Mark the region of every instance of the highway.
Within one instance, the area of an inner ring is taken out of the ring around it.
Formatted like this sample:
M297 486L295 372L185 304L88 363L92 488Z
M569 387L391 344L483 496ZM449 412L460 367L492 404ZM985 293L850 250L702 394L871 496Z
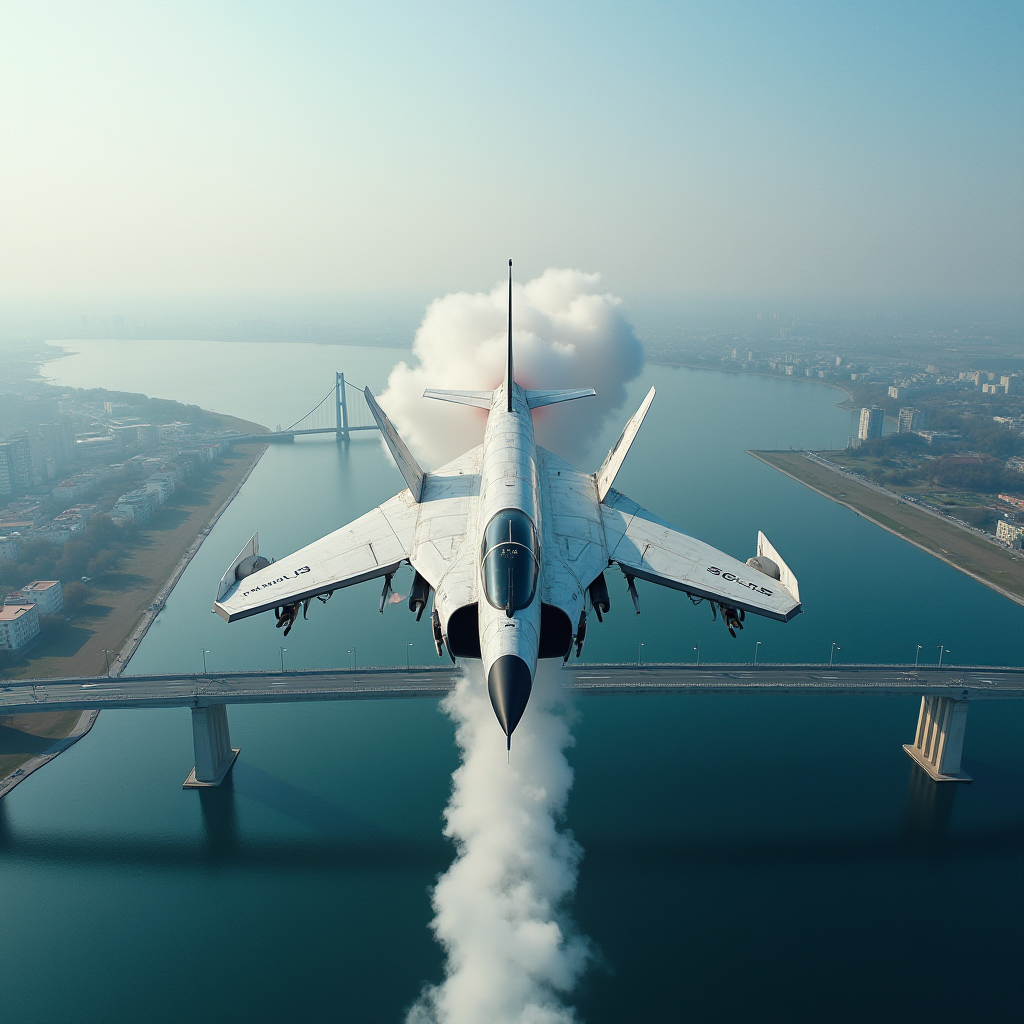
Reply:
M204 675L131 675L0 681L0 714L86 709L196 707L218 704L281 703L301 701L440 698L453 689L462 669L445 665L437 668L392 668L266 672L211 673ZM898 665L716 665L668 664L644 666L575 664L556 670L568 689L583 694L668 693L689 695L719 693L940 695L971 699L1024 697L1024 669L1004 667L921 667Z

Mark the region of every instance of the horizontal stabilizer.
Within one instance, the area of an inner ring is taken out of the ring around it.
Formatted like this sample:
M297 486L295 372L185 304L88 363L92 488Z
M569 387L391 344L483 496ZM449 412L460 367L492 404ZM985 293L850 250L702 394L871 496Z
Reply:
M427 389L422 397L485 409L490 409L492 401L492 391L449 390Z
M626 425L595 476L599 501L604 501L614 482L616 476L655 396L655 388L652 387L638 410Z
M596 396L597 392L593 389L570 389L568 390L530 390L526 391L529 408L533 409L582 398Z
M423 488L424 473L393 425L376 401L370 390L367 386L364 390L364 396L390 451L408 486L415 502L420 502Z
M798 581L794 574L765 535L759 531L757 545L757 557L767 557L778 565L780 572L780 582L792 595L796 601L800 601Z

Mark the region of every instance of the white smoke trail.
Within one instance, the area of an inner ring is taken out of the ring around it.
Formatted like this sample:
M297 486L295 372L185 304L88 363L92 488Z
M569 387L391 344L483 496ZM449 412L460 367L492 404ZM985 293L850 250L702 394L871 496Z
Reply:
M538 410L534 415L538 442L574 462L584 457L603 416L624 403L627 385L643 367L643 352L618 298L598 291L601 276L568 269L547 269L539 278L514 286L514 341L516 381L524 387L543 389L595 387L599 396L564 407ZM507 333L507 284L500 283L489 293L455 293L431 303L414 339L415 367L401 361L391 372L387 389L380 397L381 404L416 455L434 467L455 458L482 441L487 412L421 398L425 388L490 390L503 381Z
M432 929L447 954L445 981L427 988L408 1014L407 1024L570 1024L577 1017L565 1001L589 960L588 942L572 928L564 907L575 888L581 849L561 825L573 776L564 752L572 742L556 669L541 664L528 709L515 733L510 762L481 677L467 674L443 706L456 723L462 758L446 813L446 834L456 844L456 859L434 888ZM599 275L551 269L514 290L515 380L526 388L595 387L599 396L561 408L540 410L533 416L539 443L576 462L585 454L605 415L625 402L626 386L642 369L644 355L616 297L598 292ZM435 466L460 455L482 440L487 412L423 399L424 388L489 390L504 379L508 294L502 281L488 294L451 294L429 306L413 344L418 365L397 364L379 401L422 461Z
M439 985L427 988L409 1012L406 1024L570 1024L577 1016L563 1001L590 959L587 941L574 932L564 913L564 903L574 890L581 850L569 832L559 828L574 775L563 752L572 742L555 669L539 670L528 710L516 731L509 763L482 678L468 672L442 706L458 725L456 737L462 752L462 765L453 775L453 792L445 812L445 834L456 842L457 858L435 887L432 900L435 916L431 926L447 954L446 979Z

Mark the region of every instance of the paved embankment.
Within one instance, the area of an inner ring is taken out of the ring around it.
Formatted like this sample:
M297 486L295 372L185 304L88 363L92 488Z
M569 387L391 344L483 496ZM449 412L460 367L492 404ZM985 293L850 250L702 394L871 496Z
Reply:
M0 797L4 796L33 773L70 747L90 731L98 717L99 711L94 709L83 709L72 729L66 737L54 739L49 747L45 750L30 756L4 778L0 779Z
M1024 559L969 527L964 527L876 485L862 482L840 469L796 451L762 451L750 450L748 454L835 502L844 505L875 524L968 575L1018 604L1024 604Z

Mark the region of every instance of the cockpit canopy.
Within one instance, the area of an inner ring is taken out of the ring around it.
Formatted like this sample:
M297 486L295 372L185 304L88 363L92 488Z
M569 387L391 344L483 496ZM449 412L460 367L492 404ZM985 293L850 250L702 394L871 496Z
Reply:
M539 571L536 530L529 516L519 509L505 509L495 515L485 528L482 555L482 579L486 598L493 607L504 609L510 617L514 611L528 607L534 599Z

